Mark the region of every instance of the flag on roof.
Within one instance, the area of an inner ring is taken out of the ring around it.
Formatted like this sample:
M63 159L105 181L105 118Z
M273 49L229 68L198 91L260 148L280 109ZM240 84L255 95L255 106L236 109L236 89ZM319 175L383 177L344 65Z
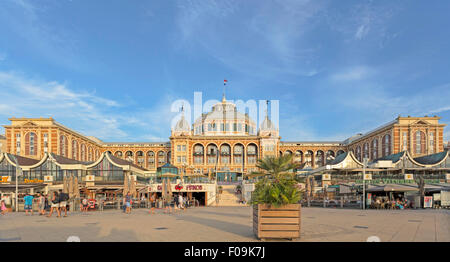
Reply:
M227 82L228 82L225 78L224 83L225 86Z

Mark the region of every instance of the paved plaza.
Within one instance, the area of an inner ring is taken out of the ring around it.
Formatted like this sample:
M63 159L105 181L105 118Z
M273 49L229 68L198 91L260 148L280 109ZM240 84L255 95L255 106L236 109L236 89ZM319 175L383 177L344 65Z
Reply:
M252 229L252 211L250 207L198 207L174 214L163 214L161 210L156 210L157 214L149 215L147 209L135 209L132 214L128 215L118 210L97 211L85 213L75 212L64 218L49 218L37 215L27 216L23 213L10 213L5 216L0 216L0 242L35 241L54 241L59 242L66 241L69 236L78 236L82 242L99 241L115 241L119 242L134 241L179 241L183 242L198 241L259 241L254 236ZM366 241L369 236L377 236L382 242L403 241L450 241L450 210L370 210L364 211L360 210L321 208L302 208L302 237L296 241Z

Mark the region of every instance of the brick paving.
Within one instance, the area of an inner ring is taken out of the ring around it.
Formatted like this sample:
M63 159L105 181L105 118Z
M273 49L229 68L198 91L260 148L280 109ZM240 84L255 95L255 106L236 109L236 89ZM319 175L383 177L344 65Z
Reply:
M10 213L5 216L0 216L0 242L40 241L66 241L69 236L78 236L83 242L108 241L120 242L137 241L155 241L159 242L172 241L190 242L201 241L223 241L227 242L244 241L259 241L254 236L252 229L252 211L250 207L201 207L174 214L163 214L161 210L156 210L157 214L149 215L147 209L136 209L129 215L125 214L118 210L97 211L85 213L75 212L64 218L47 218L39 215L27 216L23 213ZM295 241L334 241L355 242L366 241L369 236L377 236L383 242L412 241L450 242L450 210L360 210L321 208L302 208L302 237Z

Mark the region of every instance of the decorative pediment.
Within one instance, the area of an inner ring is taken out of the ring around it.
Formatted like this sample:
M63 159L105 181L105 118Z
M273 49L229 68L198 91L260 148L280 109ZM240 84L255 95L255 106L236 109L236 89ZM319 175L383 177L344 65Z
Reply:
M427 126L431 124L423 120L419 120L415 122L414 121L413 125L416 125Z
M31 122L27 122L21 126L26 127L36 127L39 125L34 124L36 123Z

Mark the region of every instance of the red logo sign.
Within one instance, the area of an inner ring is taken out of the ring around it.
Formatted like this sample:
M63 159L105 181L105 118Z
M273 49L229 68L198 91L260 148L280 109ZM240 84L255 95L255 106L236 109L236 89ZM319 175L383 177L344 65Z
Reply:
M183 186L178 184L178 185L175 186L175 189L180 191L183 187Z

